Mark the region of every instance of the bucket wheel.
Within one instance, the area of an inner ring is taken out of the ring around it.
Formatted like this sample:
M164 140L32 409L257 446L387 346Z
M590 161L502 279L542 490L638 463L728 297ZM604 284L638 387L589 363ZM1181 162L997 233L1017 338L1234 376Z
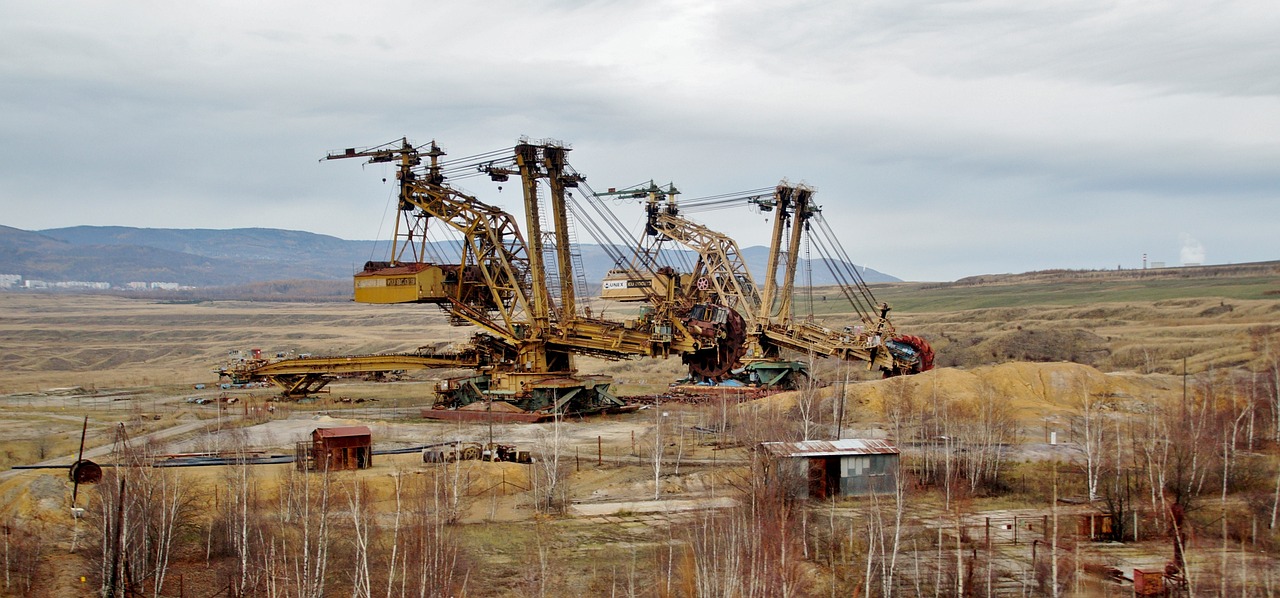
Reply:
M893 338L893 342L908 346L915 352L917 359L906 368L895 367L895 370L885 372L886 377L898 375L909 375L931 370L934 366L934 352L930 344L924 339L918 336L908 335L900 335Z
M715 381L723 380L746 353L746 323L740 314L729 308L727 317L723 326L715 347L684 355L682 359L692 375Z

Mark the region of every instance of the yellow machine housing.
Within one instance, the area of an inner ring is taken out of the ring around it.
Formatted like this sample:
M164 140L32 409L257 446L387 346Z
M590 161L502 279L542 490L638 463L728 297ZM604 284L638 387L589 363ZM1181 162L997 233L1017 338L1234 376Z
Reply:
M456 266L451 267L424 263L414 263L391 266L374 262L366 265L366 269L354 276L354 298L356 302L382 304L426 302L442 302L448 299L446 288L446 270L451 270L452 278L456 286Z
M623 302L637 302L650 300L653 295L661 297L667 296L667 277L644 273L631 269L611 269L602 281L601 298L607 300ZM682 286L688 283L690 274L680 274L676 286Z

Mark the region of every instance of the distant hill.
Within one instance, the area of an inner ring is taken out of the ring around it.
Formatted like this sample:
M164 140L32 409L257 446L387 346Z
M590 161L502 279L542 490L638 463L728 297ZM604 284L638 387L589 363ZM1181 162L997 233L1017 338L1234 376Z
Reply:
M1075 270L1061 269L1034 271L1015 274L991 274L966 277L947 284L958 287L969 286L1036 282L1091 281L1119 281L1137 279L1198 279L1222 277L1273 276L1280 275L1280 261L1268 261L1233 264L1167 267L1155 268L1103 270Z
M812 286L824 286L838 284L839 280L832 275L830 266L826 260L822 259L806 260L802 258L798 263L796 285L809 285L807 278L812 278ZM768 262L769 248L762 246L753 246L742 249L742 253L753 276L762 278ZM854 265L858 273L866 283L903 282L898 278L869 268ZM757 284L763 284L763 280L757 280Z
M254 282L284 279L335 279L348 277L369 259L378 242L370 241L348 241L335 237L300 231L258 228L220 230L212 229L155 229L145 228L79 226L38 231L42 235L80 246L127 246L146 247L235 263L234 269L247 271L239 282Z
M20 275L24 278L51 281L98 281L121 285L134 281L176 282L188 285L222 285L248 282L248 277L239 276L233 262L224 262L195 255L136 245L79 245L37 233L0 226L0 273Z
M0 225L0 274L19 274L25 278L52 281L101 281L119 285L135 281L176 282L183 285L205 287L249 284L283 280L346 280L368 260L387 259L387 241L351 241L308 232L258 228L220 230L208 229L168 229L80 226L31 232ZM595 287L615 264L603 247L586 243L579 247L587 284ZM837 284L824 261L814 260L812 266L802 259L797 283L804 284L809 271L814 285ZM741 250L753 275L760 276L767 264L768 248L756 246ZM857 268L867 282L899 282L897 278L873 270ZM457 254L449 244L433 244L433 250L444 255Z

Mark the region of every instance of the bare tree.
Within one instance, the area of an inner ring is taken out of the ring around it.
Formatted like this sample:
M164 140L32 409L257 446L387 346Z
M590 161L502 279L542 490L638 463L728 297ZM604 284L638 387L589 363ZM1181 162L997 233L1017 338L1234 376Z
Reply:
M1258 372L1264 380L1262 386L1266 401L1266 405L1270 412L1271 438L1273 442L1280 443L1280 332L1273 328L1259 327L1250 331L1252 349L1258 355L1261 366Z
M401 579L400 596L415 595L421 598L446 598L465 594L466 581L469 575L470 567L466 561L455 529L456 517L454 510L451 487L453 483L448 472L441 468L432 470L431 475L418 477L420 483L411 487L408 498L410 513L403 538L403 570L405 574Z
M386 588L386 598L391 598L397 576L397 558L399 554L401 539L402 502L404 485L403 480L405 472L398 468L392 475L394 479L394 489L395 509L391 543L391 552L387 569Z
M33 595L37 574L47 549L45 525L37 521L26 521L14 518L6 521L2 530L4 546L4 586L6 595Z
M1051 596L1057 598L1060 592L1059 581L1059 557L1058 552L1059 530L1058 495L1058 475L1057 464L1055 461L1053 473L1053 490L1051 508L1053 526L1051 540L1051 566L1052 570L1051 585Z
M152 457L156 447L151 445L131 446L121 427L113 452L113 459L124 466L114 468L97 487L98 508L90 511L89 524L98 530L96 551L100 557L103 593L115 595L123 593L161 595L178 535L191 525L195 511L193 499L194 492L189 481L183 479L172 469L151 467Z
M1271 513L1270 525L1269 529L1275 529L1277 522L1277 515L1280 510L1280 467L1277 468L1276 476L1275 489L1273 497L1273 505Z
M816 435L816 419L818 410L819 396L818 382L812 376L806 376L796 399L796 408L801 429L801 440L808 441ZM811 352L808 357L808 371L812 372L814 368L814 357Z
M312 598L325 595L328 590L328 569L333 538L331 530L335 519L332 490L334 474L326 470L312 473L290 468L280 481L275 513L265 513L255 483L245 478L233 484L250 484L230 491L245 498L230 498L231 552L237 562L237 591L275 596L295 596L299 598Z
M881 415L886 419L893 430L893 438L895 442L902 442L908 437L903 431L916 423L916 416L919 411L912 383L905 375L886 380L885 387L886 391L880 404Z
M367 492L363 480L352 478L346 492L347 503L351 525L350 539L354 545L354 558L351 564L352 596L358 598L372 598L372 581L369 564L371 528L375 527L372 517L372 512L368 507L365 496Z
M557 512L567 508L570 488L568 482L570 464L565 462L562 457L563 447L561 415L556 413L549 430L544 429L539 431L537 445L540 456L533 471L533 489L535 508L547 512Z
M1099 497L1099 485L1102 473L1107 464L1106 458L1109 438L1106 432L1106 424L1104 417L1105 404L1094 396L1087 378L1082 376L1077 378L1074 387L1075 398L1073 402L1077 412L1072 421L1079 448L1085 460L1086 485L1089 501L1096 501Z
M899 474L893 489L891 514L893 519L890 524L885 521L885 505L881 494L874 492L871 496L872 505L868 517L868 529L870 539L868 543L867 568L865 591L868 596L872 595L872 585L873 577L879 581L879 595L885 598L891 598L894 594L895 587L894 583L898 578L897 564L903 530L904 498L903 476Z
M663 435L664 421L665 414L662 409L660 402L655 402L654 409L654 424L651 430L651 462L653 473L653 482L654 500L659 500L661 491L660 478L662 463L665 447Z
M969 409L958 409L958 436L966 450L961 456L961 464L968 480L970 492L974 492L984 485L991 485L997 483L1004 458L1004 444L1012 438L1016 420L1008 397L987 384L982 384L975 405Z

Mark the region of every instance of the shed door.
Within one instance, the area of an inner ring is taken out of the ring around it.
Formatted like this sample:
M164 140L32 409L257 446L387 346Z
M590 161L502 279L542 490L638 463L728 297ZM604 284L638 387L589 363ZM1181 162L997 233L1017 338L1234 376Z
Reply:
M812 497L820 499L824 499L828 497L832 491L829 479L828 470L825 459L819 458L811 458L806 460L808 461L808 472L809 492Z

